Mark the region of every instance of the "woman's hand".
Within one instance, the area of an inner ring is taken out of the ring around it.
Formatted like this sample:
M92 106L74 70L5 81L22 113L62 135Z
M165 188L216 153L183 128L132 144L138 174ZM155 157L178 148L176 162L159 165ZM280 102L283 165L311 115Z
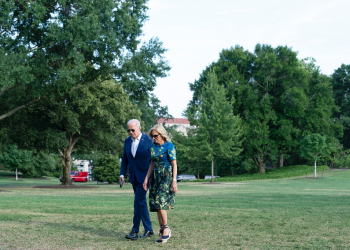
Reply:
M145 191L148 191L148 186L147 183L148 185L148 181L147 177L146 177L143 184L143 187Z
M174 193L177 193L178 189L177 186L177 182L174 180L173 179L172 185L172 189Z

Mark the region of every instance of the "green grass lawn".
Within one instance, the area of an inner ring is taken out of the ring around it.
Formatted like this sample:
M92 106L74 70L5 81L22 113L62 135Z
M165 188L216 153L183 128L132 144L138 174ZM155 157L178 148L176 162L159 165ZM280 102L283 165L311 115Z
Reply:
M198 182L180 182L174 210L169 211L169 224L173 235L167 244L157 245L153 243L156 237L134 241L128 241L123 237L131 230L133 210L133 193L130 183L121 189L117 185L101 185L96 189L39 189L32 186L59 184L58 179L41 180L33 179L22 179L16 183L13 178L0 176L0 189L7 192L0 192L0 249L217 249L350 249L350 215L349 211L350 201L350 170L343 171L336 170L324 172L324 179L307 179L303 177L233 182L223 182L215 184L209 184ZM150 214L155 230L158 230L155 212ZM97 185L89 182L75 185Z

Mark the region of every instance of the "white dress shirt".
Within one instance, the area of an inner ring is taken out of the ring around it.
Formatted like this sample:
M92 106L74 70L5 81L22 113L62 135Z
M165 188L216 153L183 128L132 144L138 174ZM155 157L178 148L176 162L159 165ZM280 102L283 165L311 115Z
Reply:
M134 158L136 154L136 153L140 140L142 136L142 133L140 133L140 135L135 139L131 138L132 140L131 148L131 152L133 156ZM124 178L124 175L121 175L119 176Z
M140 140L142 136L142 133L140 133L140 134L136 139L132 139L131 152L134 157L135 157L136 153Z

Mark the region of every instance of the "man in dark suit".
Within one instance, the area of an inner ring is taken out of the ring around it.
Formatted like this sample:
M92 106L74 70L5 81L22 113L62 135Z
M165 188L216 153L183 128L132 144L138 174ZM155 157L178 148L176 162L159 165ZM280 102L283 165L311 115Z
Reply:
M149 137L141 132L140 122L134 118L127 123L128 131L130 135L125 141L120 172L120 183L124 183L124 178L128 165L129 167L129 175L130 181L133 186L135 196L134 199L134 209L133 226L131 232L125 236L127 239L136 240L138 239L138 234L141 219L146 233L140 236L144 238L154 235L150 219L147 203L146 195L147 191L143 187L143 183L147 174L150 164L151 153L150 152L150 148L152 141Z

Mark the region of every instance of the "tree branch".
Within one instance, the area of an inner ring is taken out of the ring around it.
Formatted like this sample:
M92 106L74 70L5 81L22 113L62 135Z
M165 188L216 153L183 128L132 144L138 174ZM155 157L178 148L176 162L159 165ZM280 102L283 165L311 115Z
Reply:
M20 84L17 84L0 92L0 97L2 95L7 91L18 87L22 84L18 83Z
M40 100L46 98L44 97L39 97L39 98L32 100L23 105L19 106L12 110L8 112L3 115L0 116L0 120L4 119L10 116L16 112L31 105L32 104L39 101Z
M64 155L60 149L58 149L59 153L60 153L61 157L64 157Z
M17 107L12 110L8 112L3 115L0 116L0 121L10 116L16 112L31 105L32 104L39 101L40 100L46 98L46 96L42 97L37 98L39 99L32 100L25 104ZM72 88L71 91L74 90L81 88L94 86L102 83L105 81L113 79L111 78L107 78L109 79L105 79L97 83L86 85L84 85ZM8 89L4 90L1 93L0 91L0 96L6 91L17 87L22 84L18 84Z

